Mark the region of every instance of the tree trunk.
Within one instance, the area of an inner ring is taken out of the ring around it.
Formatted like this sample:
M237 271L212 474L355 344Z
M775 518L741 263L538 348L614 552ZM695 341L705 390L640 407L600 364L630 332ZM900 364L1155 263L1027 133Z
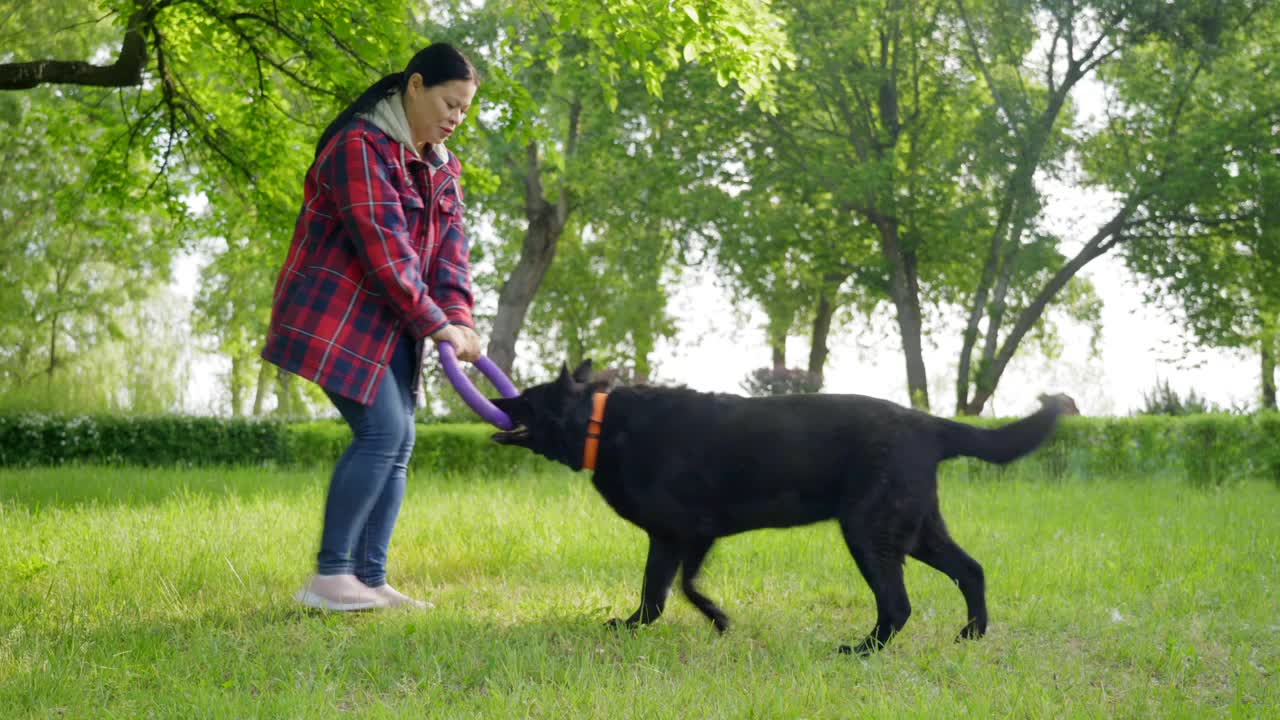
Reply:
M1264 410L1277 410L1277 392L1275 375L1276 369L1277 333L1264 333L1261 343L1261 386L1262 390L1261 405Z
M291 392L292 374L281 368L277 368L276 377L276 387L277 407L276 412L278 415L287 419L292 417L294 411Z
M771 358L771 362L773 370L782 370L786 368L785 337L778 340L770 339Z
M47 384L51 389L57 364L57 339L58 325L60 318L58 313L54 313L52 317L49 341L49 353L47 371Z
M515 356L515 346L530 305L553 261L564 226L554 213L544 211L530 219L519 261L500 291L497 314L487 351L488 357L507 374L511 374Z
M259 417L263 415L265 401L269 385L271 381L271 369L273 366L265 360L261 360L259 373L256 385L252 412L254 417Z
M786 361L786 346L787 338L791 330L791 324L793 317L788 308L782 307L776 307L768 302L764 302L764 309L768 317L766 328L767 341L770 351L771 366L775 370L785 370L787 366Z
M957 2L973 61L980 70L1010 130L1020 137L1022 144L1020 157L1003 190L1003 196L987 256L963 335L957 371L956 394L956 412L963 415L974 403L969 397L973 371L972 360L981 321L987 315L989 297L993 284L998 282L988 318L983 353L979 366L974 401L980 395L990 396L995 390L995 380L991 373L1005 309L1011 261L1030 216L1029 204L1034 195L1033 179L1052 131L1072 89L1085 76L1082 59L1073 58L1069 63L1061 83L1050 94L1045 108L1028 127L1020 128L1015 124L1014 117L983 58L982 50L963 3Z
M821 378L824 374L825 365L829 352L827 344L832 320L835 310L834 304L830 301L828 293L824 291L820 295L813 326L811 351L809 357L808 372Z
M524 184L526 213L528 225L519 261L500 291L497 313L487 352L488 357L509 376L513 371L516 344L530 305L554 259L559 240L567 223L570 211L569 189L564 182L564 171L556 202L548 200L545 192L538 146L535 140L527 145ZM575 100L570 104L565 149L566 167L576 153L582 107L579 101Z
M231 367L229 381L231 412L233 417L241 417L243 413L243 396L245 388L240 376L245 362L237 353L231 353Z
M916 256L914 252L903 248L896 220L881 215L875 218L881 237L882 251L891 264L890 294L895 306L906 366L908 391L911 405L917 409L928 410L930 406L926 370L923 358L922 333L922 321Z

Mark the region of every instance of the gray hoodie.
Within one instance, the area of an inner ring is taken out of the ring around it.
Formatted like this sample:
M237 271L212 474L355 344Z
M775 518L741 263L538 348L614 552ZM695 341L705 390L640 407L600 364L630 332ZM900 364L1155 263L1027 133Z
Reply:
M404 146L416 157L422 158L412 139L410 128L404 109L401 93L396 92L379 101L371 111L361 115ZM442 143L429 146L443 163L448 161L448 152Z

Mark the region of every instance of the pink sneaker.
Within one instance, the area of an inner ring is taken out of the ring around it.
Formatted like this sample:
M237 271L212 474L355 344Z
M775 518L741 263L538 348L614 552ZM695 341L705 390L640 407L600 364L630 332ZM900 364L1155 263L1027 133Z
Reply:
M386 607L411 607L417 609L429 609L435 607L432 603L407 596L391 587L388 583L372 589L372 591L378 594L382 600L386 603Z
M353 575L314 575L306 586L294 596L295 600L305 606L317 609L341 612L360 611L390 606L384 595L364 585Z

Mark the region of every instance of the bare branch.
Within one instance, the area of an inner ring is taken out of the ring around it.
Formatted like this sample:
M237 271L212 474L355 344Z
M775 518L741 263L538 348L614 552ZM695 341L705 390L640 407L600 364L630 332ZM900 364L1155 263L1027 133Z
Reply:
M1050 94L1056 92L1056 87L1055 68L1058 49L1058 46L1062 39L1062 28L1060 23L1055 29L1054 35L1047 53L1046 84Z

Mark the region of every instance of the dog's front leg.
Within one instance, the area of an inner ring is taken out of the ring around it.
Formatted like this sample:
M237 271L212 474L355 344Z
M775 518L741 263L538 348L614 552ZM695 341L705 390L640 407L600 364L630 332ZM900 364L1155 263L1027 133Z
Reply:
M624 621L611 620L609 625L616 626L622 624L628 627L654 622L663 612L681 559L681 547L679 543L663 538L651 533L649 551L642 588L640 608Z

